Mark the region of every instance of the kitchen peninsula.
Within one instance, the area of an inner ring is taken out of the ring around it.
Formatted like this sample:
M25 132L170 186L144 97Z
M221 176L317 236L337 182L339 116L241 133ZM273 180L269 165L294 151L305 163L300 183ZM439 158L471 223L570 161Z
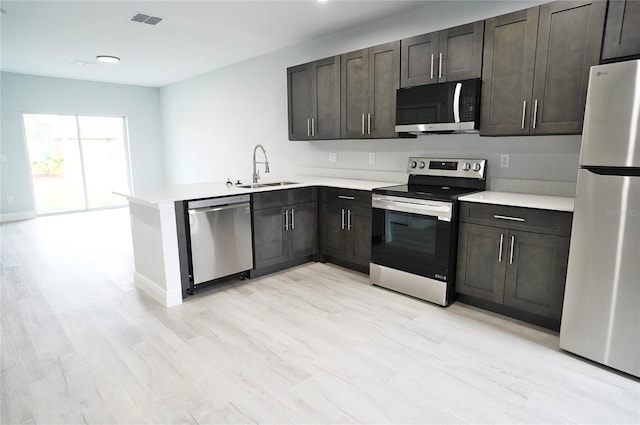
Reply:
M184 201L255 193L279 190L321 186L355 190L369 191L376 187L387 186L396 182L333 178L312 176L290 176L276 180L293 182L288 184L253 188L240 185L228 185L223 182L215 182L158 187L138 193L117 193L127 198L129 204L135 267L134 280L136 287L166 307L181 305L183 297L179 242L179 238L184 235L184 229L180 229L176 206L182 207Z

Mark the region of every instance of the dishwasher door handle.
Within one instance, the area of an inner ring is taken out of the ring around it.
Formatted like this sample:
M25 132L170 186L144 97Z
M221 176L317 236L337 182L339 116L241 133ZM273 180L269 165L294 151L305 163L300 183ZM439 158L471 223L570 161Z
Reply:
M205 213L221 211L237 208L250 207L250 202L246 202L242 203L229 204L220 206L192 209L188 210L188 214L201 214Z

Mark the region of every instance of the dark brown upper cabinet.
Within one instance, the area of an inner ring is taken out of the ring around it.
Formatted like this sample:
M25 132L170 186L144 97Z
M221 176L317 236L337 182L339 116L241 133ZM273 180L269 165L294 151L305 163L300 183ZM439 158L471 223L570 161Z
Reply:
M406 39L401 41L401 87L408 87L442 82L468 79L481 77L484 24L484 20Z
M608 4L608 8L602 54L602 62L612 62L623 59L630 59L640 57L640 1L636 0L610 0Z
M564 134L579 134L582 130L589 70L591 66L598 64L603 34L606 3L599 1L559 1L486 20L482 79L483 87L480 134L491 136L509 135Z
M340 55L288 68L287 73L288 103L288 126L289 140L338 139L340 135Z
M396 91L399 87L400 55L400 42L397 41L341 55L341 135L342 139L361 138L375 138L396 137L395 126Z

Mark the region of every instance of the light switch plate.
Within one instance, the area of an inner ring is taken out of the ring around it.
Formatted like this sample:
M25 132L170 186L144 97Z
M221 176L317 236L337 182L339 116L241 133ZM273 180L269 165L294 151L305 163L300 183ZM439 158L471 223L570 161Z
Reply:
M374 164L376 160L376 154L373 152L369 152L369 162L370 164Z
M337 161L337 153L333 152L330 152L329 155L329 162L334 163L338 162Z

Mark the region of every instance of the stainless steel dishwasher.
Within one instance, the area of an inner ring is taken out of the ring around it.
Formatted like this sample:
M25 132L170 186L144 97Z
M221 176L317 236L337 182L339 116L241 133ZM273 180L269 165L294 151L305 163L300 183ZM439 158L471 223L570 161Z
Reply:
M241 274L253 268L252 237L251 227L250 196L246 195L231 196L193 201L187 203L190 233L190 245L192 265L192 276L194 285L235 274Z

